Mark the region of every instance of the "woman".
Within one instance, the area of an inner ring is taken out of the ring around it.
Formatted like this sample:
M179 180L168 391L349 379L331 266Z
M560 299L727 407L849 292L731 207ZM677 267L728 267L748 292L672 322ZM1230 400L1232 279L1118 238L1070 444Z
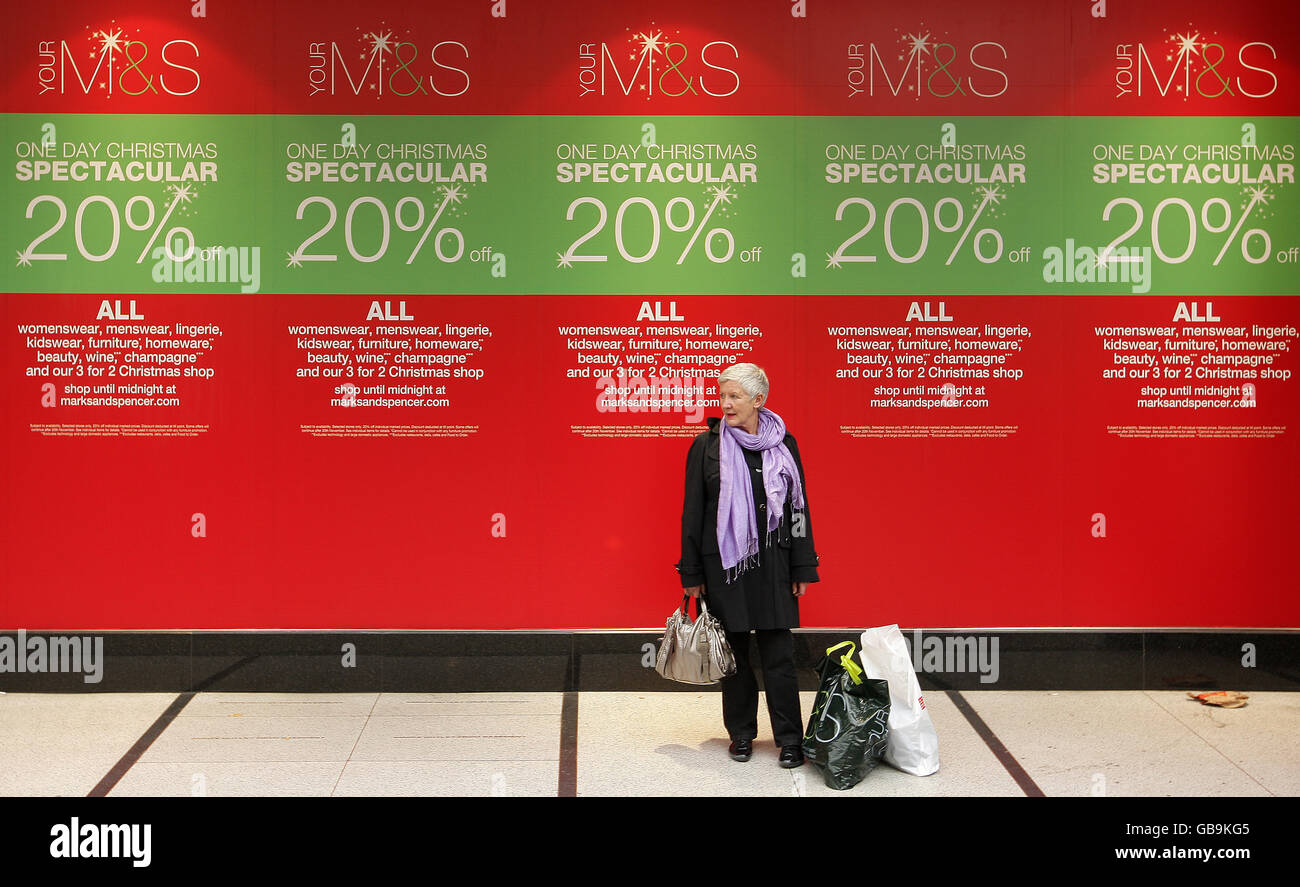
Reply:
M749 657L749 632L756 633L773 736L780 749L779 765L786 768L801 766L803 728L790 629L799 626L798 601L810 583L817 582L817 558L808 516L803 471L794 437L786 432L782 418L764 407L770 387L764 370L751 363L738 363L724 370L717 379L723 418L709 417L709 430L696 436L688 453L682 523L682 555L677 567L685 593L698 597L702 593L711 613L722 623L735 654L737 673L721 680L724 723L732 741L728 752L735 761L749 761L757 731L757 685Z

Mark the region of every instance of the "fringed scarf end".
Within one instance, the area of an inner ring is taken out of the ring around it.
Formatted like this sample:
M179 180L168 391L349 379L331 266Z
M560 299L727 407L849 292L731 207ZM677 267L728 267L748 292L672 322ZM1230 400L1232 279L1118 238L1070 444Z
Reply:
M725 579L728 584L732 583L743 574L758 566L760 561L759 555L755 553L742 558L735 566L725 569Z

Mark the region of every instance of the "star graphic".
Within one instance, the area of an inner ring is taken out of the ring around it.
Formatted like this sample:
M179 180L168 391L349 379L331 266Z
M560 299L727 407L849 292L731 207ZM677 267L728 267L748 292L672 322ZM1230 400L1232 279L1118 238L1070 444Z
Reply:
M111 33L106 30L99 32L101 49L103 51L121 51L121 46L120 39L122 35L121 28L116 31Z
M657 51L662 51L661 42L663 36L662 31L658 31L652 34L647 31L636 36L641 44L643 53L648 52L652 55Z
M836 253L827 253L827 264L826 266L828 269L833 268L840 269L842 266L840 260L841 257Z
M734 198L734 194L729 186L726 185L722 186L711 186L705 190L712 194L715 201L724 204L730 204Z
M294 252L287 252L287 267L302 267L302 257L300 253Z
M1272 199L1273 195L1269 190L1267 186L1257 186L1246 189L1246 193L1250 195L1252 202L1265 203Z
M1197 52L1197 39L1199 36L1199 32L1193 35L1177 35L1177 39L1181 55L1184 52L1194 56Z
M571 257L565 253L557 253L557 268L572 268Z
M32 254L28 249L23 251L17 251L17 263L15 267L25 266L30 267Z
M919 33L905 35L905 40L911 44L911 52L915 54L930 51L930 46L929 41L930 35L928 32L923 35Z
M370 39L370 44L372 53L382 53L390 51L390 43L392 35L391 30L381 34L377 31L363 36Z
M465 194L459 185L455 185L447 186L440 186L439 190L443 193L444 199L450 204L455 204L461 202L464 198Z
M173 197L173 201L178 204L182 205L194 199L193 190L191 184L172 185Z
M977 189L984 197L987 202L991 204L996 205L1002 201L1006 196L1001 192L1000 186L995 185L993 186L982 186Z

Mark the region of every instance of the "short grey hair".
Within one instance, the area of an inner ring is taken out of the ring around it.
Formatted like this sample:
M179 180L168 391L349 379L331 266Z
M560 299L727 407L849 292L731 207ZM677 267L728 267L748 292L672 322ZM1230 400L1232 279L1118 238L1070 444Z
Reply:
M765 398L769 391L769 381L764 369L752 363L736 363L724 370L718 377L718 384L719 388L725 381L735 381L751 398L761 393Z

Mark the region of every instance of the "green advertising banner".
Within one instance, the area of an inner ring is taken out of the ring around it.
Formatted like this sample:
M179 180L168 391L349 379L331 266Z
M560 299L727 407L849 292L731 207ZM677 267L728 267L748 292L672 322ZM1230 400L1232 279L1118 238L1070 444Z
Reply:
M535 191L538 205L550 222L546 236L533 238L536 265L547 269L545 291L657 293L687 290L708 293L790 291L791 283L787 261L795 233L794 130L783 120L759 117L710 118L666 117L651 120L624 118L553 118L547 123L545 183Z
M2 194L17 261L5 269L7 291L79 291L92 267L98 291L591 294L716 293L1153 294L1284 293L1293 290L1298 234L1293 118L834 117L302 116L12 115L8 138L15 160Z
M921 292L932 293L1029 293L1042 291L1038 259L1042 243L1054 243L1061 233L1063 126L1060 118L984 118L799 118L799 153L795 174L801 182L797 206L802 224L796 249L807 256L807 291L828 294Z
M275 285L282 292L404 293L503 291L510 270L520 284L527 278L521 266L509 267L511 246L531 236L536 227L527 196L517 192L529 176L518 168L529 160L531 118L457 116L449 117L277 116L275 121L272 255L277 269Z
M83 292L90 280L95 292L266 292L262 257L273 228L269 194L271 118L264 116L214 115L26 115L8 115L5 142L13 161L2 192L7 238L16 248L15 261L6 265L4 287L9 292Z
M1044 291L1075 290L1172 294L1289 294L1295 292L1300 233L1295 182L1295 118L1132 118L1072 118L1062 121L1066 150L1063 173L1066 238L1042 266Z

